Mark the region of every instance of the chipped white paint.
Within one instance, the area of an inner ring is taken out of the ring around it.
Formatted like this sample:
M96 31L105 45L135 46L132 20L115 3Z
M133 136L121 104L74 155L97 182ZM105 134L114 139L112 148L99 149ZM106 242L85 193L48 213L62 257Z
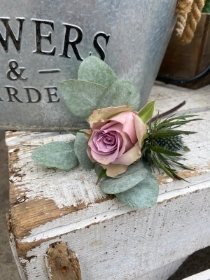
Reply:
M27 257L33 256L37 256L33 263L28 262L26 266L29 279L34 280L37 275L43 275L42 279L46 279L45 268L43 262L43 256L51 243L62 240L67 243L68 248L76 252L81 266L82 276L84 280L95 279L108 280L117 279L141 279L140 276L158 269L178 259L183 258L197 250L210 244L210 226L209 207L210 193L208 188L200 193L195 193L165 202L146 210L130 212L105 221L96 221L96 223L85 227L81 227L61 235L61 240L57 234L52 240L44 242L40 245L28 252ZM31 269L36 265L36 270Z
M75 137L73 135L67 134L63 132L62 133L56 132L47 132L43 133L35 132L31 133L29 132L25 132L24 134L21 132L16 132L11 135L14 135L6 139L8 146L15 146L28 141L34 141L34 145L38 146L41 145L45 144L49 142L48 137L54 136L54 141L69 141L74 140Z
M14 256L14 259L18 269L19 274L22 280L26 280L26 279L23 269L21 265L21 260L18 256L16 248L14 235L11 233L9 233L9 241L13 256Z
M185 257L183 258L182 258L166 265L162 267L161 267L156 270L151 271L143 275L141 275L141 279L138 277L132 280L158 280L167 279L178 269L181 264L185 261L186 257Z
M189 101L185 107L185 111L195 112L200 111L199 116L204 120L189 125L187 129L198 131L197 134L185 137L186 144L190 147L191 151L186 154L187 160L185 164L196 169L183 173L187 181L173 181L169 178L161 174L157 176L161 182L158 203L150 209L136 210L127 206L115 199L106 199L106 195L102 193L96 183L97 178L94 171L85 171L79 167L69 172L44 168L37 165L31 160L31 153L34 148L50 141L71 141L74 137L69 134L49 133L24 133L16 132L7 134L7 143L13 164L10 180L18 194L18 203L25 203L43 201L43 208L46 215L51 211L47 206L47 201L52 200L60 212L57 218L46 221L25 232L23 237L19 238L15 237L20 247L25 243L29 245L36 240L37 244L27 251L26 256L16 261L25 265L26 274L29 280L42 279L47 279L46 268L44 260L44 256L50 244L61 240L67 243L68 247L76 253L80 263L82 274L82 279L87 280L143 280L166 280L188 255L201 248L210 245L210 155L210 112L209 108L210 100L210 93L199 96L196 92L183 89L155 86L151 98L152 99L162 92L157 103L157 109L162 112L171 108L184 100ZM72 206L77 207L83 203L85 207L63 214L62 210ZM18 204L13 207L14 212L19 206ZM166 98L162 93L167 93Z
M116 217L130 212L133 209L127 206L122 203L116 199L112 200L99 203L101 204L96 204L81 210L62 217L58 219L49 222L36 228L31 230L30 235L23 238L22 242L31 242L35 241L49 238L54 236L59 235L65 234L71 231L86 227L94 223L107 221ZM188 195L196 191L208 189L210 188L209 181L203 181L205 180L203 176L199 176L202 181L201 183L198 183L187 188L179 189L159 195L157 203L163 203L164 201L168 201L176 197ZM101 214L101 209L104 211ZM71 221L71 223L68 222Z
M48 176L44 176L47 170L36 166L32 163L27 165L26 170L24 170L26 175L23 183L21 179L16 177L12 177L10 178L16 185L20 192L24 192L28 200L32 200L38 198L52 199L56 204L60 208L71 205L76 206L81 199L85 204L94 202L94 196L96 196L100 199L106 196L100 192L98 187L93 188L96 184L97 179L94 175L94 171L85 171L80 168L75 169L71 171L71 175L69 177L69 171L60 171L52 170L48 172ZM93 189L93 192L88 195L83 191L87 189ZM41 169L39 173L34 174L36 169L38 170ZM28 159L29 158L25 158L27 163ZM56 181L54 177L54 176L56 176Z
M210 269L207 270L202 272L191 276L183 279L184 280L210 280Z
M95 174L94 170L88 171L84 170L80 167L73 170L71 172L45 168L37 165L31 159L31 151L38 146L51 141L71 141L74 136L69 134L52 136L48 132L47 137L39 139L34 139L33 134L30 140L26 140L23 136L23 142L17 140L22 146L21 150L17 153L18 157L18 161L14 164L14 168L18 170L19 177L14 173L10 178L11 181L15 183L17 189L19 189L21 193L24 193L28 200L39 198L52 199L56 204L60 208L71 205L77 205L77 202L82 200L86 205L94 202L97 198L98 200L104 198L105 196L96 185L97 178ZM210 153L210 147L209 143L210 135L210 131L206 131L206 126L210 117L210 111L206 112L201 112L199 116L204 119L202 122L196 122L193 127L189 126L188 130L197 130L199 133L185 137L185 142L189 147L191 151L186 154L187 160L183 163L190 167L196 167L198 173L204 174L209 171L210 159L205 155ZM165 175L166 181L168 184L161 186L160 193L165 189L169 192L174 185L170 178ZM189 182L180 182L178 187L182 188L186 188L191 185L191 179L189 178ZM15 149L13 145L15 141L13 138L11 149L9 146L9 153L12 153ZM10 137L6 144L11 146ZM206 141L200 141L200 139L206 139ZM189 175L192 172L188 171Z

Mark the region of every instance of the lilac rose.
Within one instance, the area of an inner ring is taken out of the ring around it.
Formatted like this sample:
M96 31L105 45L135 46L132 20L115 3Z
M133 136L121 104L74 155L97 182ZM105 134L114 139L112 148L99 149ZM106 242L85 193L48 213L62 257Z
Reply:
M143 140L147 130L145 123L140 118L137 112L132 111L132 108L128 106L123 106L119 107L112 107L95 110L89 119L91 130L85 132L89 138L87 152L91 160L91 161L99 163L106 171L107 176L114 177L126 171L128 166L133 163L141 157L141 148L143 144Z

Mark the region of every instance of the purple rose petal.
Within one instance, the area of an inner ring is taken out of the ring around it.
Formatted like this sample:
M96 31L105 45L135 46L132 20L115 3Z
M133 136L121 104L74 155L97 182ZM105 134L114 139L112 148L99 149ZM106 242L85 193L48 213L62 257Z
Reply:
M135 112L126 111L112 117L103 121L99 120L97 122L93 123L91 127L94 127L92 133L88 142L88 147L87 152L91 160L102 164L109 174L118 174L125 172L126 168L124 167L131 164L141 157L140 145L144 136L146 132L146 126L138 116ZM113 170L116 169L116 172Z

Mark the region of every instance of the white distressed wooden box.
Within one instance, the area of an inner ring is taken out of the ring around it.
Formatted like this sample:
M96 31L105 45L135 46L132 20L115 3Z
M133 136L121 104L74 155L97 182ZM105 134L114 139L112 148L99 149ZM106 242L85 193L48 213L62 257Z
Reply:
M197 274L191 276L183 279L184 280L210 280L210 269L206 270Z
M157 204L150 209L138 210L126 206L112 196L108 196L102 193L96 183L97 178L94 171L85 171L79 167L69 172L44 168L37 165L31 160L31 152L38 146L51 141L73 139L70 134L48 133L7 132L6 140L9 152L10 188L10 213L8 217L8 225L11 245L19 270L22 279L47 279L118 280L166 280L178 267L187 256L197 250L210 245L210 93L210 86L205 89L201 95L193 91L168 87L154 86L151 99L158 95L157 108L161 112L171 108L183 100L187 100L187 105L181 110L190 113L196 113L204 120L189 124L187 128L199 133L184 138L191 151L186 154L188 160L184 163L191 167L193 171L183 170L179 173L188 181L174 181L165 175L157 174L160 187L160 193ZM68 252L64 252L67 245Z

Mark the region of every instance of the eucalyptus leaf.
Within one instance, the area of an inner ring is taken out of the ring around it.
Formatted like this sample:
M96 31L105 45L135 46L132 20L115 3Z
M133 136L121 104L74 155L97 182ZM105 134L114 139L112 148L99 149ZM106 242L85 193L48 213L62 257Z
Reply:
M139 159L138 161L134 163L129 166L128 167L126 171L126 172L123 173L118 175L115 177L114 178L114 179L117 178L115 179L120 178L126 176L128 176L134 174L134 173L139 171L140 169L144 169L146 168L147 170L147 164L144 160L143 162L142 159Z
M59 169L68 170L74 168L78 163L77 157L76 156L74 152L74 143L72 142L67 143L65 142L52 142L42 146L35 150L32 154L32 159L37 163L44 166L51 167L55 167Z
M131 188L132 188L140 182L145 178L148 172L148 170L146 169L141 161L137 163L129 166L126 172L122 174L120 178L112 178L108 177L104 179L101 183L100 187L103 192L109 194L114 194L118 193L123 192Z
M128 205L136 208L143 209L148 208L154 205L157 201L159 189L158 183L154 177L150 172L147 177L137 185L134 187L124 192L119 193L115 194L116 197L123 202Z
M125 105L131 106L135 109L133 110L138 110L140 103L140 93L138 89L134 84L129 81L121 80L119 80L114 83L105 91L98 104L98 108L115 107Z
M154 108L156 100L154 100L148 103L141 109L139 113L139 117L141 118L144 123L146 123L152 118L154 110Z
M104 86L108 88L112 84L118 79L114 72L113 71L105 62L98 58L94 56L89 56L81 63L78 72L78 78L79 80L83 80L99 84Z
M74 144L74 150L79 162L83 168L88 169L92 169L94 167L94 163L90 160L87 154L87 146L88 140L85 136L84 133L78 133L77 132L76 137Z
M92 114L93 110L97 109L99 105L97 105L99 101L106 89L104 86L97 84L85 81L75 80L68 80L61 83L60 88L61 94L64 99L65 102L68 109L75 115L80 117L87 118Z

